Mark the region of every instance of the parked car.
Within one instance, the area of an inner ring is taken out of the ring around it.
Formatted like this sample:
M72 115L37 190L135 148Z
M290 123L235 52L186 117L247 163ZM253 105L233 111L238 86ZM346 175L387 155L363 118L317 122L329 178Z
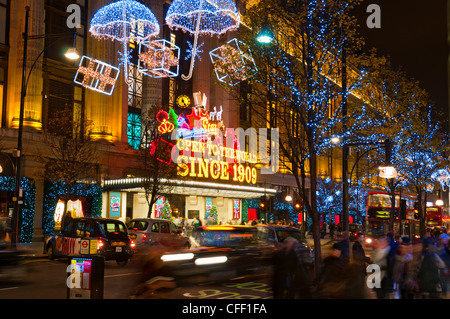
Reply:
M186 248L190 247L190 242L188 237L183 235L183 230L176 226L172 221L163 219L140 218L130 220L127 224L130 236L131 239L135 240L137 247L147 244L148 245L159 244L164 246L177 247L182 247Z
M310 269L314 267L314 251L308 243L302 230L294 227L289 226L277 225L257 225L260 240L266 240L275 244L283 242L287 237L291 237L297 240L299 243L297 254L301 260L305 267Z
M67 257L73 255L78 255L82 254L82 243L85 244L87 239L97 245L96 254L105 257L105 260L116 260L118 264L126 264L132 256L134 252L134 242L130 239L126 225L122 222L116 219L98 218L75 218L68 222L64 228L59 234L49 237L45 243L44 252L52 259L59 257Z

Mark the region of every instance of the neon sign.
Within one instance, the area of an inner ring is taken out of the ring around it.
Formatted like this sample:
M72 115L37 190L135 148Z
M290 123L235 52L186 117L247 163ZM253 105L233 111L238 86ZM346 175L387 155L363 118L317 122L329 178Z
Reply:
M156 117L159 122L161 123L158 127L158 131L162 134L170 133L175 129L175 125L172 123L168 121L169 117L168 113L162 110L160 110L157 115Z
M255 184L257 180L257 172L256 168L251 166L252 163L256 163L256 155L231 148L216 145L218 144L179 139L176 145L177 150L180 154L177 159L178 165L178 175L183 177L210 178L217 180L240 182L245 182L251 184ZM202 157L188 156L184 154L191 154L200 153L206 155ZM220 158L226 159L226 161L220 160ZM205 158L210 156L213 158Z
M158 153L158 160L171 166L172 162L177 163L177 176L196 178L228 181L241 183L256 184L257 178L257 170L254 166L257 162L257 155L250 152L241 151L237 136L232 129L226 129L222 122L223 107L213 107L213 111L206 111L207 96L198 92L194 94L195 106L188 116L177 115L172 108L168 113L163 110L159 111L156 117L159 123L158 131L166 137L154 141L151 145L150 154L156 156L156 149L165 146L166 152L161 152L171 159L161 157L161 153ZM172 133L170 137L165 133ZM225 147L224 141L228 142Z

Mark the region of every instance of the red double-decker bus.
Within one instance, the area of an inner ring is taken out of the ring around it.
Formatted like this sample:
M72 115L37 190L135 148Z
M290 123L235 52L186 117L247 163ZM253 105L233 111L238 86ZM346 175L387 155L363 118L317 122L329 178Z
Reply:
M387 192L368 192L365 222L365 228L366 246L371 246L374 239L384 236L390 231L391 203L391 195ZM414 200L412 200L405 195L402 195L400 200L400 195L396 192L395 197L394 226L393 228L395 234L401 236L408 236L412 240L416 239L416 234L419 234L419 224L418 217L414 209Z
M443 226L443 222L442 207L440 206L427 206L426 209L426 226L431 228L435 227L439 227Z

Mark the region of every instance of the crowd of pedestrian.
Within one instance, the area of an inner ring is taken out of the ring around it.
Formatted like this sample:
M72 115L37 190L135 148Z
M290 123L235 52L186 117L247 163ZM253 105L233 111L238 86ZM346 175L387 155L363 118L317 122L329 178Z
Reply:
M287 252L292 248L283 245L274 259L274 265L284 265L275 268L274 281L274 298L282 298L290 295L282 292L281 286L287 287L286 277L291 284L289 289L303 292L295 296L304 296L308 298L339 299L361 299L366 298L389 299L434 299L447 298L448 277L450 273L450 257L449 242L450 236L446 232L435 235L428 233L417 243L412 243L409 237L395 238L393 232L375 240L369 255L365 252L365 238L363 233L359 233L353 243L346 238L334 242L328 255L323 259L320 271L316 273L314 279L307 276L303 270L296 274L292 273L294 268L293 255ZM372 275L372 269L379 269L378 277ZM300 290L292 285L308 285ZM377 267L368 269L369 265Z
M381 287L375 288L378 299L427 299L446 298L447 294L448 278L450 266L449 235L445 232L434 237L428 232L419 243L412 243L408 237L401 238L397 241L393 238L393 234L389 233L386 237L378 239L375 246L373 263L379 265L382 272L381 279Z

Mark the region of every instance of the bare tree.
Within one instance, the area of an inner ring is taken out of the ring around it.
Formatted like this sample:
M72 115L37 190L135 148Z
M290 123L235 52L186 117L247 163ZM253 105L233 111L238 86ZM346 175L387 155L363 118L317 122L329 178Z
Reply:
M252 125L264 128L279 128L280 165L292 174L299 190L299 195L312 222L312 231L315 247L320 247L320 223L317 204L317 159L330 145L329 141L333 130L342 130L343 107L349 99L348 91L342 89L344 64L342 57L351 47L355 47L359 42L353 32L355 20L350 13L352 8L359 1L343 1L315 0L295 1L261 0L245 12L245 25L250 27L240 29L240 37L251 49L258 71L249 81L249 85L241 87L240 95L241 107L249 107L252 117ZM275 40L271 45L263 45L255 41L257 35L261 30L261 26L271 27ZM316 270L319 271L321 266L321 249L315 249ZM348 78L348 90L356 83L350 74Z
M140 147L138 151L139 163L139 167L134 170L134 175L142 178L148 207L148 211L147 215L150 219L152 212L152 208L155 204L159 195L170 192L173 188L169 184L170 179L177 178L177 164L172 162L171 152L173 144L170 138L170 133L161 133L158 129L160 123L156 117L161 110L158 106L152 106L142 113L143 132Z
M52 118L49 118L47 128L43 131L44 142L46 147L37 151L39 161L45 164L44 179L54 182L61 182L61 185L64 189L64 199L66 208L71 195L73 194L73 187L77 184L85 184L87 185L98 182L98 171L99 167L97 155L97 148L95 143L91 137L91 123L73 115L72 107L66 104L64 107L52 114Z

